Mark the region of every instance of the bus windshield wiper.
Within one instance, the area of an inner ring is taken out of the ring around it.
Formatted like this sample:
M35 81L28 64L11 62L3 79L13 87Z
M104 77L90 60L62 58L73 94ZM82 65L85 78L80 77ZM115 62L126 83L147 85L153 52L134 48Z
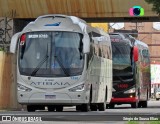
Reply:
M45 61L46 63L46 59L47 60L49 56L47 55L43 58L42 62L41 60L40 62L34 70L32 71L31 76L34 76L40 68L44 63Z
M44 57L36 67L33 71L32 70L31 76L34 76L43 64L47 61L49 56L48 55L48 44L47 42L47 46L46 55ZM46 63L46 67L47 69L47 65Z
M54 57L58 60L57 61L59 64L64 73L68 76L70 76L70 75L62 63L59 59L58 56L55 55Z

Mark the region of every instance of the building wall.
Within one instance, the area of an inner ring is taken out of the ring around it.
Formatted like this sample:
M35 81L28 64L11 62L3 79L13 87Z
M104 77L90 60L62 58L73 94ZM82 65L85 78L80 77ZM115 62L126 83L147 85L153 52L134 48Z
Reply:
M13 34L13 20L10 18L4 17L0 17L0 49L6 51L9 49L10 43L11 38Z
M6 53L2 51L0 51L0 109L12 109L10 110L18 109L20 106L17 101L16 86L16 63L15 56L9 53Z
M16 83L16 59L15 55L9 53L9 49L11 38L13 34L13 20L9 18L1 17L0 20L0 31L1 29L0 36L0 109L16 109L20 108L20 106L17 101L17 97L16 90L17 92Z
M156 61L160 61L160 38L159 34L160 36L160 31L153 28L153 22L145 22L141 23L125 23L124 29L129 30L133 29L137 29L139 33L138 36L138 38L136 38L148 44L149 46L150 53L151 59L152 62Z

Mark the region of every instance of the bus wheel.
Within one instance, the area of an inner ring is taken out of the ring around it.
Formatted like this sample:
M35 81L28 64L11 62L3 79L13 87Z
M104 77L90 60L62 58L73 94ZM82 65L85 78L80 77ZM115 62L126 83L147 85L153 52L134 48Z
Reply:
M89 104L82 104L81 107L81 111L86 112L90 111L89 110Z
M110 109L114 109L115 105L116 104L110 103L109 106Z
M132 109L133 108L137 108L138 107L138 103L136 102L132 103L131 104Z
M91 111L97 111L97 105L95 104L90 104L90 107Z
M141 108L142 104L142 102L139 102L138 104L138 108Z
M104 102L102 103L98 103L98 107L99 111L105 111L106 107L106 103Z
M147 101L143 101L142 100L141 105L143 108L147 108L148 104L147 106Z
M48 106L48 111L52 111L51 112L55 111L56 107L55 109L55 106L51 105Z
M76 111L81 111L81 105L77 105L76 107Z
M98 103L98 107L99 111L105 111L106 107L107 94L107 86L106 88L105 97L104 98L104 102L102 103Z
M106 109L110 108L109 107L109 104L106 104Z
M56 107L56 111L58 112L62 112L63 110L63 106L59 106L61 105L57 106Z
M27 105L27 111L30 112L34 112L36 109L37 108L33 105Z
M103 103L98 103L98 107L99 111L105 111L106 107L106 95Z

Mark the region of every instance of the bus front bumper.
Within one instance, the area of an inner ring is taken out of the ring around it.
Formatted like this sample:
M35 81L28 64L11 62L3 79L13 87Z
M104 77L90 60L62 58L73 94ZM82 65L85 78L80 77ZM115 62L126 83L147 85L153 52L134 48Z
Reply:
M115 103L120 104L121 103L122 104L133 103L138 101L138 98L137 97L134 97L130 98L113 98L111 99L111 103Z
M86 101L86 96L82 93L78 92L74 92L73 95L69 95L65 93L53 93L41 92L35 93L29 94L31 93L18 92L18 101L19 103L24 105L35 104L51 104L55 105L57 104L66 105L75 105L83 103L87 102Z

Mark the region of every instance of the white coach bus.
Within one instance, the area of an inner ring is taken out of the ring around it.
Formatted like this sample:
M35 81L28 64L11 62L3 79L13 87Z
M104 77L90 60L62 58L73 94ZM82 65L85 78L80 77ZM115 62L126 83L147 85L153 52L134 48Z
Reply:
M27 105L27 109L29 112L37 110L42 110L46 107L48 107L48 111L63 111L63 106L76 106L76 111L97 111L97 109L100 111L105 111L106 105L110 102L112 94L112 57L111 42L108 34L98 29L89 26L85 21L74 16L59 15L55 14L56 15L47 15L38 17L35 21L29 23L21 32L17 33L13 36L11 41L10 52L17 54L17 88L18 102L23 105Z

